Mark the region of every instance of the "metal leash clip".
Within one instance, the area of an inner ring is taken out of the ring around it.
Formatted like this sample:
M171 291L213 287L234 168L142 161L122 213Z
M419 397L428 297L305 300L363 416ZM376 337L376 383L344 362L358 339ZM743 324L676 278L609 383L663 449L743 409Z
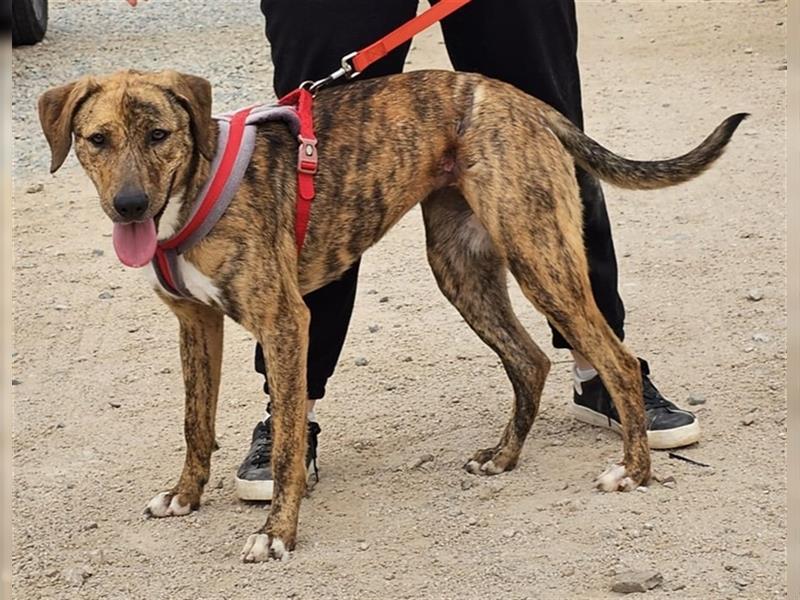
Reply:
M341 67L326 77L316 81L306 81L300 84L300 88L308 89L309 92L314 93L319 89L324 86L343 77L349 80L360 75L361 71L356 71L353 65L350 61L357 55L357 52L353 52L341 58Z

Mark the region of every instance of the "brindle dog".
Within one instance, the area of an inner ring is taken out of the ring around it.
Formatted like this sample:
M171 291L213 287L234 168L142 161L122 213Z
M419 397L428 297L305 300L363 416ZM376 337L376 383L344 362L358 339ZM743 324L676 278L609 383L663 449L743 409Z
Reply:
M313 113L321 158L309 232L299 257L294 234L297 142L282 123L260 125L254 154L235 198L213 231L185 256L184 275L202 302L177 299L156 286L156 292L178 317L185 391L186 462L176 486L152 499L147 510L156 517L183 515L199 507L215 443L215 419L222 353L223 315L228 315L256 336L268 355L274 434L272 462L276 491L265 526L247 540L242 556L245 562L287 557L295 545L299 506L305 490L306 408L306 365L309 313L302 296L335 280L415 204L422 203L429 262L440 288L480 338L498 354L514 388L512 415L496 447L478 450L465 465L471 473L490 475L513 469L535 417L550 362L517 320L507 295L506 274L510 270L526 296L596 368L614 400L622 425L624 462L601 475L597 483L603 490L630 490L649 481L650 465L638 362L611 331L592 298L582 234L582 212L575 175L575 163L601 179L630 189L651 189L682 183L700 174L720 156L744 114L730 116L697 148L673 160L638 162L619 157L592 140L551 107L507 84L471 74L444 72L413 72L319 91ZM167 238L185 222L209 172L218 132L211 110L211 86L201 78L170 71L155 73L126 71L103 77L89 77L45 92L38 101L41 124L52 151L52 172L61 166L75 138L76 155L98 190L102 208L116 226L133 220L156 224L159 239ZM141 211L128 211L132 197Z

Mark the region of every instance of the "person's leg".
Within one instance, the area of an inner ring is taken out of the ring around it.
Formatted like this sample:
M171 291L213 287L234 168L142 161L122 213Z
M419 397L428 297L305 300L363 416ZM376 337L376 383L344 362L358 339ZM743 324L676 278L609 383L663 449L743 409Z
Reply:
M551 105L579 126L583 127L580 79L577 57L578 34L574 0L504 0L475 0L443 21L442 28L451 62L457 70L474 72L507 82ZM590 281L595 302L618 337L624 339L624 305L618 293L618 273L610 223L601 186L596 179L580 168L576 168L584 215L584 239L590 271ZM646 403L650 425L650 439L652 447L674 447L697 441L700 429L693 414L678 409L663 398L647 377L649 370L646 362L642 361ZM576 390L574 406L591 402L587 413L576 411L576 416L596 424L605 419L609 426L618 425L618 417L608 394L591 365L580 354L573 352L576 363ZM569 348L567 341L551 326L555 348Z
M418 0L387 0L377 3L372 0L347 0L336 2L322 2L318 0L261 0L261 8L266 20L265 32L269 43L274 71L274 86L277 97L285 95L304 81L321 79L338 68L342 57L375 41L416 14ZM354 304L359 266L357 261L340 279L303 297L310 311L308 366L307 379L309 417L310 421L308 463L315 468L316 440L319 430L314 413L314 402L324 396L327 380L333 373L344 343ZM265 418L254 430L250 452L236 474L237 492L240 498L251 500L269 500L273 494L269 460L271 437L269 419ZM402 72L409 43L396 50L361 74L360 78L380 76ZM264 376L264 390L268 395L267 369L262 348L258 344L255 353L255 369Z

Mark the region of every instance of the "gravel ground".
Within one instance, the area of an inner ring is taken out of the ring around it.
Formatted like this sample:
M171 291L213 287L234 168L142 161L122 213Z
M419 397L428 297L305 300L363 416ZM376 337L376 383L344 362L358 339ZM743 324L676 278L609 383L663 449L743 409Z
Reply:
M15 310L14 389L14 571L15 598L61 598L609 598L618 573L630 568L654 569L664 577L649 598L786 598L785 413L785 2L588 2L579 4L587 131L622 154L645 158L679 155L731 112L753 112L713 171L684 187L654 192L606 191L621 264L621 290L628 309L628 345L650 360L657 385L684 406L691 396L704 429L704 441L681 453L711 466L706 469L654 452L654 469L677 480L673 486L652 485L646 493L600 495L590 486L593 477L622 451L619 437L572 421L566 412L570 391L567 353L549 350L555 363L538 418L516 471L487 479L470 476L459 467L476 447L494 443L510 407L510 388L495 356L477 340L438 292L426 265L420 215L416 209L365 258L356 311L339 369L320 407L322 480L303 504L298 551L287 564L242 565L237 558L246 536L263 523L265 508L236 501L231 480L263 408L259 378L251 371L253 339L236 326L229 326L218 422L219 444L203 508L184 519L146 521L140 513L148 499L173 481L182 461L182 389L174 320L138 277L118 264L111 249L109 224L97 205L94 190L72 157L54 178L47 174L49 155L35 115L35 98L45 89L82 75L124 68L174 68L204 75L214 83L217 111L272 97L269 57L255 0L152 0L134 12L120 0L53 0L49 38L40 46L13 50ZM411 69L447 65L437 30L419 37L409 61ZM513 290L521 319L545 348L549 338L545 323Z

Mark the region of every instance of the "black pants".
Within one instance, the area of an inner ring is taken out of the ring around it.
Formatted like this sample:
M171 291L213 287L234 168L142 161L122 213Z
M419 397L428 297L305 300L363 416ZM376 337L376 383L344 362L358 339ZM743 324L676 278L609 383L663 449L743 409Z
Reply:
M579 126L583 127L579 70L577 62L577 29L574 0L474 0L443 21L442 28L449 57L456 70L474 72L507 82L553 106ZM284 95L305 80L322 78L339 67L340 58L367 45L416 15L417 0L261 0L274 67L274 85L277 96ZM311 314L308 364L308 393L311 400L324 396L326 380L332 375L344 342L354 302L359 264L357 262L342 278L304 297ZM579 168L577 174L584 211L584 236L594 297L602 313L620 339L624 337L624 307L617 291L617 267L610 226L602 190L598 181ZM370 67L360 78L401 73L408 48L407 44ZM256 349L256 370L266 375L263 351L259 345ZM570 348L565 339L553 328L553 345L558 348Z

